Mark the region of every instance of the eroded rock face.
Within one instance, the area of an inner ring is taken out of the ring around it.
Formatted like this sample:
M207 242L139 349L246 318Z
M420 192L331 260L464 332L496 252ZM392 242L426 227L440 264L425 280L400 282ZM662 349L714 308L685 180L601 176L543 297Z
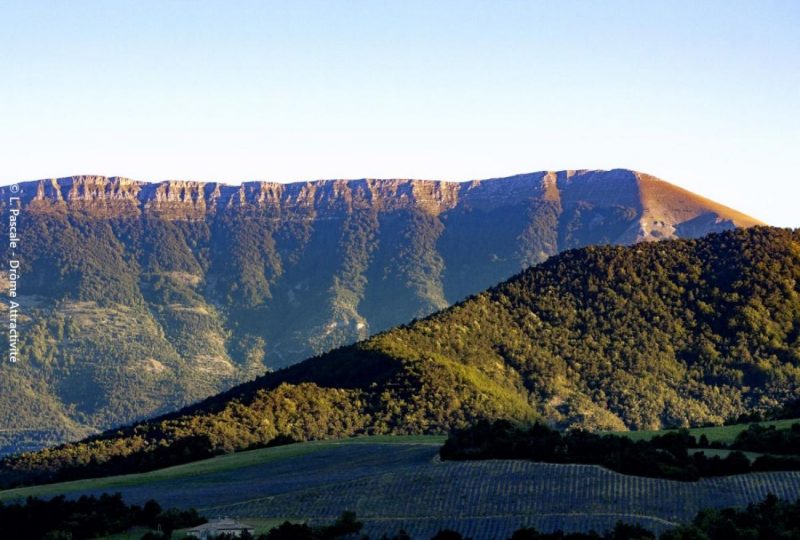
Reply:
M26 300L21 360L13 371L4 364L0 399L32 412L25 418L0 418L0 426L34 426L57 441L175 408L269 369L278 368L446 307L564 249L599 243L624 243L694 236L759 222L650 176L628 170L539 172L506 178L457 183L425 180L331 180L285 184L252 181L238 185L184 181L149 183L114 177L82 176L21 183L22 278L19 287ZM3 205L8 201L8 187L1 187ZM18 449L23 436L6 445Z
M569 171L532 173L512 177L459 183L429 180L392 179L330 180L291 183L251 182L234 185L177 180L149 183L119 177L81 176L23 182L23 202L36 208L42 207L95 210L101 213L108 207L156 213L167 220L199 219L233 208L253 207L274 215L294 211L313 211L316 216L351 210L356 206L373 208L383 212L416 209L436 216L460 207L487 210L527 200L539 200L557 203L565 210L578 206L600 209L618 207L633 209L641 222L644 239L650 239L647 230L654 228L672 227L669 231L654 236L660 238L673 236L676 227L702 216L711 216L732 226L747 226L757 224L757 220L646 174L625 170L607 171Z

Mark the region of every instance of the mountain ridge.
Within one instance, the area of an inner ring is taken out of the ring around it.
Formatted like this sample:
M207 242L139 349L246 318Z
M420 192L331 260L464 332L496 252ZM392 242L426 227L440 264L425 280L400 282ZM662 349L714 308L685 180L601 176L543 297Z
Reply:
M765 225L761 221L648 174L626 169L600 170L580 170L543 171L479 180L455 181L389 178L337 179L290 182L249 181L238 184L184 180L170 180L147 182L116 176L81 175L21 182L22 199L25 204L112 202L134 204L142 211L169 210L172 204L188 205L194 209L213 212L239 205L277 206L281 209L327 203L327 209L335 209L337 204L352 202L352 192L362 189L368 201L382 201L399 198L398 208L410 203L435 213L454 208L461 201L473 203L513 199L522 195L540 195L543 200L562 201L567 204L589 198L604 204L619 204L619 196L607 182L592 186L593 177L604 175L614 176L615 181L628 181L626 187L640 192L630 202L637 202L640 212L654 205L690 203L685 209L661 208L673 211L686 222L702 213L716 213L718 219L731 221L736 226ZM576 179L586 182L578 195L568 191L576 184ZM167 216L176 219L188 219L191 214ZM681 196L684 201L674 201Z

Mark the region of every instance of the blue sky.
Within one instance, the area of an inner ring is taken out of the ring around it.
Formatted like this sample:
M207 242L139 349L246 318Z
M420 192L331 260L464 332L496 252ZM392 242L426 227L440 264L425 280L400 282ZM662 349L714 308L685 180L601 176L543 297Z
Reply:
M800 167L800 1L550 1L420 2L76 1L0 1L0 182L79 174L121 175L146 180L176 178L235 182L255 179L285 181L325 178L402 177L466 180L540 170L625 167L645 171L778 225L800 226L798 174Z

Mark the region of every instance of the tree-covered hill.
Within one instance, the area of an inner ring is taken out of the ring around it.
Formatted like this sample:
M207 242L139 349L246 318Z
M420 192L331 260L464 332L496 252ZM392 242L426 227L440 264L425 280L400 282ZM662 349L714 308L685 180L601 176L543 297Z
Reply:
M462 303L431 316L268 375L173 414L78 443L4 460L0 477L6 482L99 474L155 467L266 443L280 436L308 439L367 433L435 433L486 418L540 418L560 427L618 429L718 423L741 414L773 408L800 395L800 231L759 227L709 235L701 239L645 243L627 247L591 247L568 251Z
M643 240L696 236L759 222L640 172L618 170L545 172L467 183L413 180L337 180L286 184L251 182L236 186L175 180L153 184L120 178L74 177L21 183L18 234L20 326L19 362L0 362L0 454L73 439L176 409L263 374L445 308L563 250L593 244L628 244ZM13 193L0 186L0 214L8 214ZM7 237L9 221L2 219L0 233ZM7 350L6 333L1 333L0 347Z

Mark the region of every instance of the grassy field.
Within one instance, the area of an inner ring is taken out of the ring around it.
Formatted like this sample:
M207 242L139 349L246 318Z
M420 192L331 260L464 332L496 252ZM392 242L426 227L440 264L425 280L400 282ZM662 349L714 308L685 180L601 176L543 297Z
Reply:
M73 493L96 492L114 492L126 488L142 486L180 479L243 469L251 466L267 464L271 462L295 458L341 445L372 444L418 444L440 446L447 437L441 436L373 436L327 441L318 441L240 452L216 457L209 459L143 473L74 481L43 485L0 491L0 501L25 498L31 496L39 497Z
M748 428L752 424L739 424L727 426L692 428L688 430L694 436L699 437L704 434L712 442L717 441L725 443L733 442L738 434ZM660 431L638 431L614 432L614 434L623 435L635 440L650 440L653 436L676 431L678 430L664 430ZM763 426L774 426L780 429L785 429L796 423L800 423L800 419L783 420L760 422L758 423Z
M607 529L620 519L660 531L692 517L702 507L742 506L771 492L791 500L800 496L800 472L764 473L709 479L688 483L621 475L595 466L544 464L521 461L440 462L437 454L443 437L374 437L335 441L313 442L240 453L148 473L41 486L0 492L0 500L17 499L31 495L48 496L63 493L73 496L85 493L121 492L128 502L140 504L152 497L165 507L196 508L208 518L231 516L264 531L286 519L316 523L332 522L344 510L353 510L365 524L365 532L374 538L404 528L417 539L428 538L443 527L457 529L477 540L507 537L515 528L532 525L542 530L561 528L568 530ZM130 538L124 535L111 538L118 540Z
M31 496L44 496L60 493L110 491L141 485L147 485L164 481L240 469L273 461L295 458L341 445L386 443L384 444L417 444L440 445L445 441L445 436L426 436L376 436L327 441L319 441L258 450L246 451L145 473L60 483L52 485L36 486L12 490L0 491L0 501ZM688 429L690 433L698 437L704 433L710 441L732 442L738 433L746 429L750 424ZM655 435L667 433L674 430L662 431L637 431L615 432L635 440L647 440ZM775 426L780 429L789 427L800 419L760 422L764 426ZM716 455L713 451L705 449L707 456ZM727 451L718 451L718 455L727 455Z
M690 455L700 451L710 458L715 457L726 458L734 450L722 449L696 448L689 450ZM743 454L751 461L752 461L763 455L762 453L752 452L740 452Z

